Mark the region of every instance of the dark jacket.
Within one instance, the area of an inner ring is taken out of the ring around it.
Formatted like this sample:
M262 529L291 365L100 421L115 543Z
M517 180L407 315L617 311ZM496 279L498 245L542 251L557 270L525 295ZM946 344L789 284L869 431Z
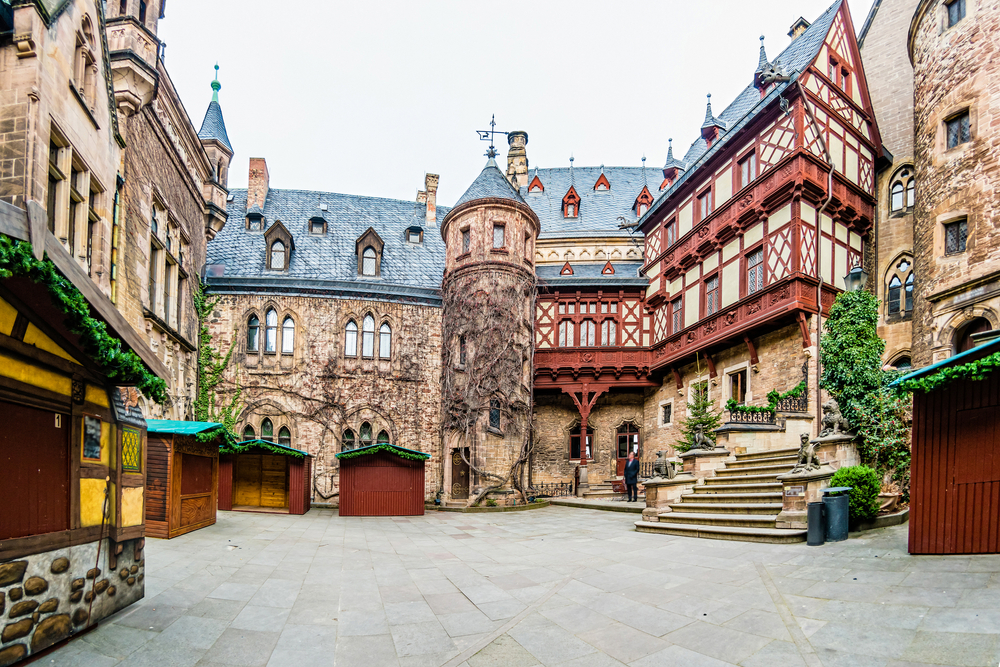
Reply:
M628 462L627 462L624 468L624 482L627 484L637 484L640 465L638 459L634 459Z

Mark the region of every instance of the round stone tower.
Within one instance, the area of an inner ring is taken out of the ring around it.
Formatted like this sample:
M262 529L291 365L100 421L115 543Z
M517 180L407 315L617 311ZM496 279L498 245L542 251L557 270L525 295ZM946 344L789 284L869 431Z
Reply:
M535 293L534 252L540 220L506 178L491 156L482 172L443 219L441 232L446 245L446 264L442 287L443 304L442 381L443 492L446 500L471 503L489 496L500 502L513 502L522 477L526 475L528 444L530 437L534 299Z

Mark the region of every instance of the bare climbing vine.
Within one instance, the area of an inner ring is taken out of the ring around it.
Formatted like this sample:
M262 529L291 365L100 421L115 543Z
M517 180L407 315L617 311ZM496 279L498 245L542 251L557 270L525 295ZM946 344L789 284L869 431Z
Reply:
M442 365L442 437L446 439L448 432L458 433L461 441L459 448L464 461L485 483L478 493L470 494L469 507L478 504L485 496L510 482L526 503L523 474L531 454L533 435L530 425L532 412L532 341L535 286L533 276L488 269L457 275L444 288L444 319ZM474 462L483 460L476 456L479 443L477 424L488 416L491 407L499 407L505 437L514 441L521 439L520 449L507 470L488 470ZM473 456L466 458L466 446Z

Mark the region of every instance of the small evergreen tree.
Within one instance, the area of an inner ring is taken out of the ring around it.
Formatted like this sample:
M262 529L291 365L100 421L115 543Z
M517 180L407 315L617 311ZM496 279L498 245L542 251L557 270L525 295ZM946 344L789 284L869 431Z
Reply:
M212 345L213 337L209 330L208 322L212 312L220 297L211 298L206 294L202 284L197 281L193 294L193 299L199 328L197 374L197 392L194 406L195 420L221 423L231 434L237 420L242 391L237 381L236 389L231 399L217 408L217 388L222 383L225 371L229 364L236 343L236 331L228 350L223 354Z
M716 435L714 431L721 423L721 411L715 411L713 402L709 399L707 382L695 384L692 388L693 398L688 405L690 415L680 421L682 437L675 445L675 449L680 452L686 452L694 446L694 438L698 427L702 426L702 431L709 440L716 444Z

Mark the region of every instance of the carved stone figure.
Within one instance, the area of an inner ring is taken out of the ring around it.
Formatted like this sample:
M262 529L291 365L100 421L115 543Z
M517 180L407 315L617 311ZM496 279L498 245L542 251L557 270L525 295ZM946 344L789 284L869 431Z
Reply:
M844 418L835 399L832 398L823 405L822 429L819 434L819 438L826 438L839 435L853 435L850 431L850 425L846 418Z
M656 477L672 479L676 476L676 470L674 464L666 459L665 452L661 450L656 452L657 458L654 464L654 473Z
M709 438L704 433L704 427L701 425L697 425L693 438L693 444L691 448L693 450L711 450L715 448L715 446Z
M800 437L801 443L798 455L798 459L795 467L791 470L791 474L815 470L821 467L821 463L816 454L817 440L809 441L809 433L802 433Z

